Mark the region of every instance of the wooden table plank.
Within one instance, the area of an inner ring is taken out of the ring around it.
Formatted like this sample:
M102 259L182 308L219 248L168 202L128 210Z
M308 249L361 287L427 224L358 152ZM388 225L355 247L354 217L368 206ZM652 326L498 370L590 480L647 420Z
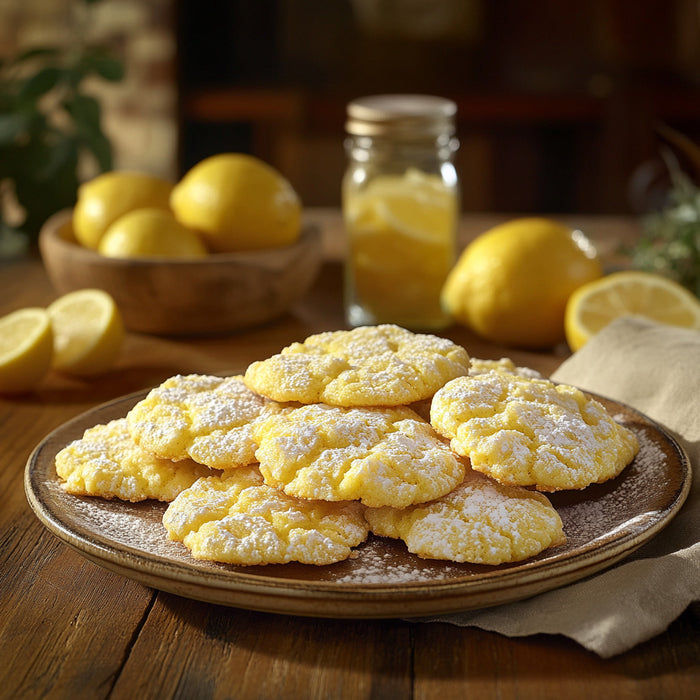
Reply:
M668 631L624 654L606 660L584 650L572 640L554 635L538 635L522 638L508 638L501 635L472 628L462 628L442 623L417 624L414 630L415 644L415 683L413 700L442 700L460 697L460 692L468 688L470 697L506 700L568 700L661 698L688 699L696 697L700 679L700 640L697 622L689 613L674 623ZM436 647L448 652L443 655L434 654Z
M410 697L411 633L409 624L401 621L322 620L281 616L188 601L169 594L159 593L156 604L143 628L114 690L114 696L120 698L202 697L247 699L251 698L274 698L278 700L305 698L392 699Z
M88 687L92 698L107 697L112 683L129 651L134 633L147 611L155 592L103 570L61 544L44 530L32 515L27 513L16 524L24 533L12 546L12 556L1 565L9 574L2 581L3 594L0 609L0 657L2 661L0 697L12 698L87 697L83 694Z

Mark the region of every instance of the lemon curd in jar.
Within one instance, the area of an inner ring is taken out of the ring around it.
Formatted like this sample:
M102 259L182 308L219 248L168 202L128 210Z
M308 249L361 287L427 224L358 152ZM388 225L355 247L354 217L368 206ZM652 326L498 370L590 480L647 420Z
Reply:
M441 288L454 263L459 204L457 175L451 160L456 147L452 128L453 102L425 96L378 96L349 104L348 139L347 145L349 162L342 188L343 212L348 244L345 271L346 321L354 326L378 323L393 323L415 329L437 329L446 326L450 320L440 303Z

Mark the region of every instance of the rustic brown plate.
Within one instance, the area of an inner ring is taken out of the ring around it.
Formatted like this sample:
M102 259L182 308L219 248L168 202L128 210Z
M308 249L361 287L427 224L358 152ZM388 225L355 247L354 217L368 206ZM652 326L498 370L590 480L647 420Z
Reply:
M680 509L689 491L691 476L689 460L675 439L655 422L627 406L596 396L619 421L635 431L642 446L637 457L616 480L580 491L554 494L549 497L561 515L568 538L567 543L521 563L496 567L423 560L409 553L401 542L373 537L358 549L356 558L325 567L296 564L242 567L193 560L183 545L167 540L161 520L166 505L150 501L138 504L70 496L61 489L54 467L55 454L72 440L81 437L86 428L123 416L147 392L140 392L107 403L71 420L47 436L32 452L25 471L25 488L28 501L40 521L57 537L95 563L145 585L193 599L237 607L295 615L344 618L406 617L441 614L490 606L523 599L586 577L621 560L660 532Z

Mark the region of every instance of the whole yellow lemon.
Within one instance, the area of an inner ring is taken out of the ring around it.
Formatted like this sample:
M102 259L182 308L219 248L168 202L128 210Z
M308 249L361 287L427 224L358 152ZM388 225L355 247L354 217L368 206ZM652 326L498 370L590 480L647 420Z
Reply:
M193 166L174 187L170 201L175 216L182 224L199 232L211 250L217 252L228 252L269 248L288 245L298 240L301 224L301 204L298 196L288 181L275 169L256 157L237 153L224 153L209 157Z
M79 187L76 205L73 214L73 228L75 236L79 243L89 248L97 249L100 240L109 226L122 215L136 208L153 207L168 209L172 183L164 179L145 173L126 171L112 171L102 174L84 183Z
M205 257L209 253L197 233L187 228L177 221L171 211L155 208L141 208L128 212L111 224L100 241L98 248L100 254L110 257L126 258L163 257L188 259Z
M548 218L531 217L515 219L497 226L482 234L466 247L448 276L441 294L442 304L455 320L464 324L486 339L508 345L533 349L550 347L564 340L564 315L569 296L580 286L602 276L602 268L594 247L584 235Z

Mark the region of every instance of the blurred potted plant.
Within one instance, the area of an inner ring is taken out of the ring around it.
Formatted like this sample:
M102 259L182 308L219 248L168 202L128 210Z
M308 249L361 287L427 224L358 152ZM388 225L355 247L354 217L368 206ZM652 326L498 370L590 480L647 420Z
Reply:
M75 203L84 158L93 158L95 171L101 172L112 168L112 147L101 126L101 106L97 98L85 91L85 80L93 75L108 81L120 81L124 75L123 65L105 49L78 41L67 46L39 46L30 48L13 57L0 61L0 256L16 254L36 242L40 228L50 215ZM100 0L80 0L83 22L89 21L88 7ZM84 36L80 28L76 34Z

